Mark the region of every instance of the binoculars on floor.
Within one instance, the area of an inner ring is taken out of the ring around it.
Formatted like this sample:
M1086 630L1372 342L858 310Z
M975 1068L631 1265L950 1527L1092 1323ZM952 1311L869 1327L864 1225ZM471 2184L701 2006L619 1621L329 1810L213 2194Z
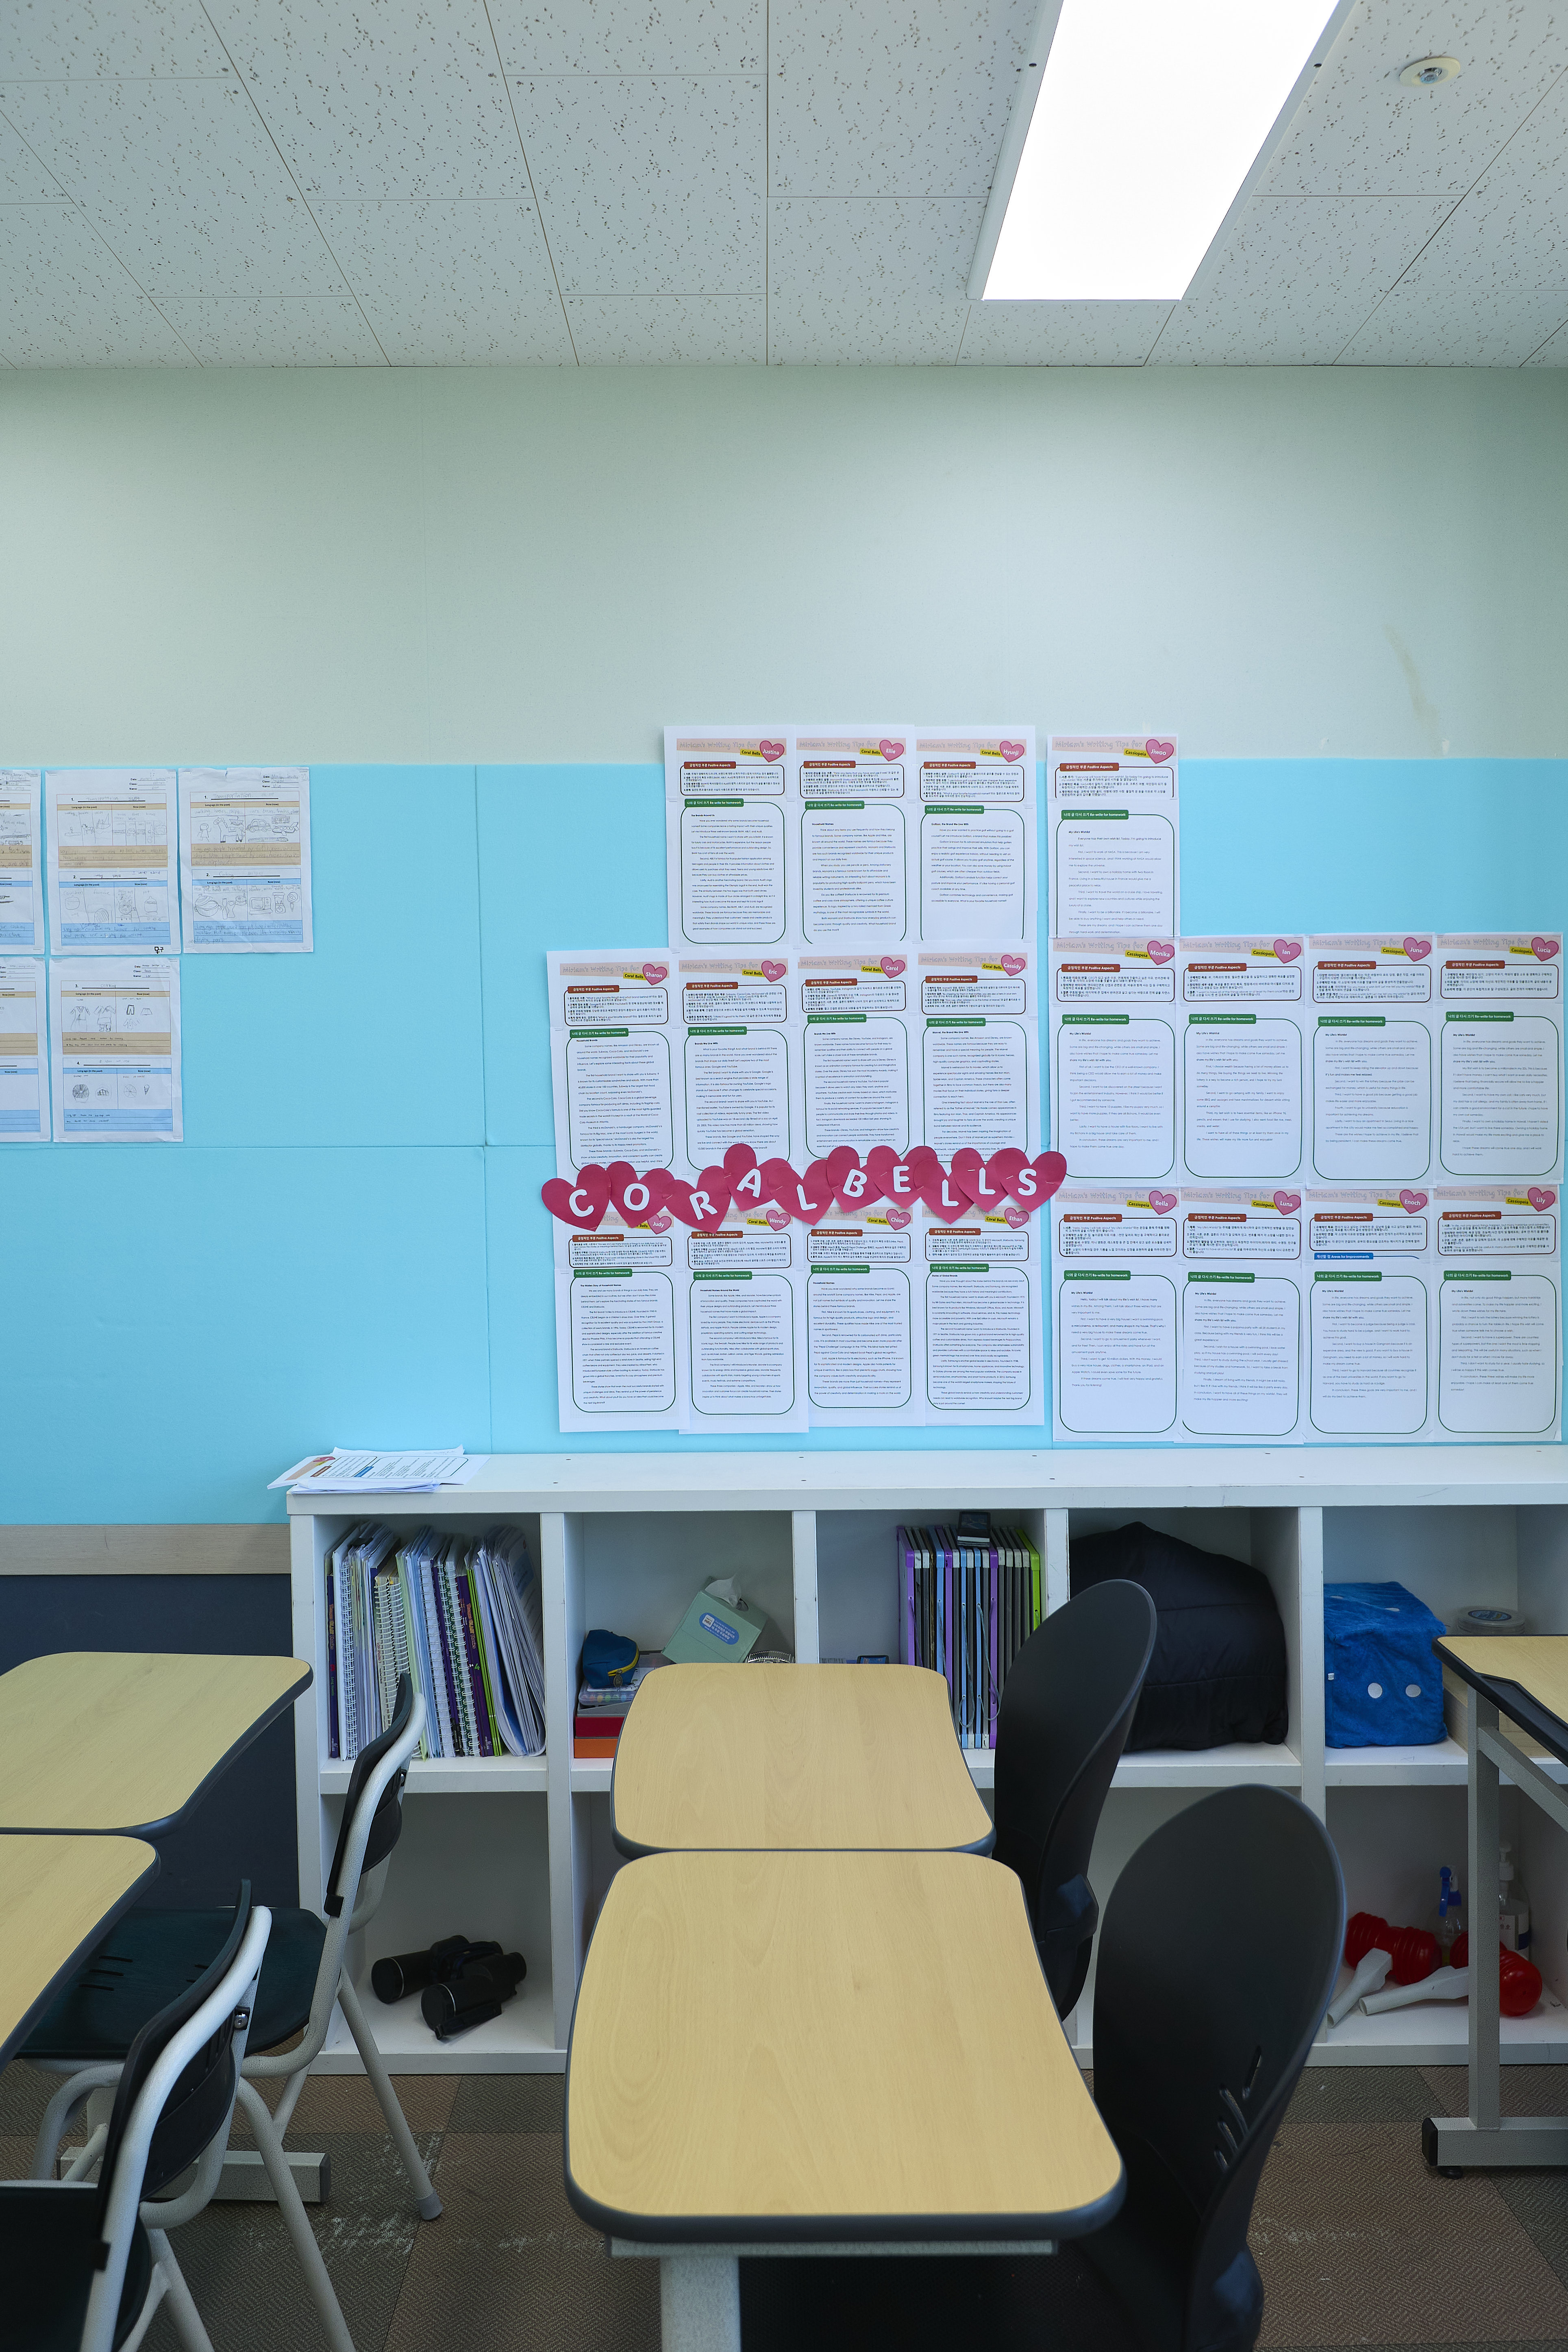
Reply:
M391 2003L419 1991L423 2018L443 2042L500 2015L503 2002L514 1996L526 1973L526 1961L520 1953L504 1954L500 1945L456 1936L436 1942L426 1950L378 1959L370 1972L373 1990L382 2001Z

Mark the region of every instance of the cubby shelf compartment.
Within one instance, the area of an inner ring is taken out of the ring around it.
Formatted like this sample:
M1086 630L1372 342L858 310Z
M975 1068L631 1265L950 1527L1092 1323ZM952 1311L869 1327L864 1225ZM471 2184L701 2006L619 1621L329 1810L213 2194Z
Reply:
M1281 1611L1289 1655L1286 1744L1124 1757L1113 1783L1090 1875L1103 1907L1125 1857L1169 1813L1209 1790L1254 1780L1287 1789L1331 1822L1356 1906L1421 1908L1437 1862L1463 1859L1464 1749L1453 1738L1428 1749L1325 1750L1321 1594L1325 1577L1398 1578L1444 1610L1487 1600L1527 1611L1537 1631L1568 1633L1568 1478L1560 1447L1025 1451L491 1456L468 1487L431 1495L355 1498L355 1513L477 1534L500 1520L523 1527L542 1577L549 1751L543 1758L426 1761L411 1769L404 1833L383 1912L353 1966L363 1988L372 1958L454 1932L502 1937L529 1958L530 1979L500 2019L447 2046L436 2043L413 2005L371 2013L395 2072L523 2071L561 2067L586 1937L617 1861L608 1835L612 1760L573 1758L574 1663L586 1629L610 1623L647 1645L662 1642L695 1589L719 1574L741 1573L801 1660L899 1651L893 1529L982 1507L1026 1530L1040 1550L1047 1612L1066 1603L1072 1536L1138 1517L1252 1563L1268 1576ZM322 1560L352 1517L322 1498L290 1498L295 1651L315 1666L315 1689L295 1710L301 1900L319 1901L350 1769L325 1755ZM1406 2063L1463 2055L1464 2014L1361 2021L1314 2051L1315 2063ZM1568 1853L1531 1843L1561 1835L1530 1807L1521 1863L1556 1973L1568 1930ZM1505 2056L1568 2057L1568 2012L1552 2011L1505 2042ZM339 2072L360 2063L340 2021L322 2063ZM978 1788L994 1787L994 1753L966 1756ZM1070 2024L1082 2056L1092 2027L1087 1999Z

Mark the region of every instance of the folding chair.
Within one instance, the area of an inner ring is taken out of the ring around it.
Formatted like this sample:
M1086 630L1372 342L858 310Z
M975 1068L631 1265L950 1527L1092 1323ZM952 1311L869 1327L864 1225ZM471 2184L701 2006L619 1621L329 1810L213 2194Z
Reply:
M208 1969L139 2031L120 2069L107 2132L95 2136L102 2155L99 2181L16 2181L0 2184L0 2273L5 2278L4 2341L16 2352L132 2352L166 2295L176 2328L190 2352L211 2352L211 2347L166 2237L166 2227L205 2204L220 2172L270 1920L267 1908L251 1906L248 1883L242 1885L228 1934ZM178 2200L144 2202L195 2165L195 2179Z

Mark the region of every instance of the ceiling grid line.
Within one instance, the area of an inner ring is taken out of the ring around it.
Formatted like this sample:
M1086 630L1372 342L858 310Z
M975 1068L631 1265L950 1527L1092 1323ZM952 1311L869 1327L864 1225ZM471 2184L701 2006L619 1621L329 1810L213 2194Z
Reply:
M565 331L575 367L582 365L542 207L539 199L526 142L517 115L514 89L503 61L489 0L483 0L485 17L530 192Z

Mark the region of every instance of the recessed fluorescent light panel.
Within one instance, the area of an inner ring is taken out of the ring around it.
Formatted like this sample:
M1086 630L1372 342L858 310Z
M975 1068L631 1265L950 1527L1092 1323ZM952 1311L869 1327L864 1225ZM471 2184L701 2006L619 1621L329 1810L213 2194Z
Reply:
M1302 75L1312 66L1329 18L1342 12L1324 0L1062 0L1058 12L1047 5L1019 89L971 282L972 299L1054 300L1181 299Z

